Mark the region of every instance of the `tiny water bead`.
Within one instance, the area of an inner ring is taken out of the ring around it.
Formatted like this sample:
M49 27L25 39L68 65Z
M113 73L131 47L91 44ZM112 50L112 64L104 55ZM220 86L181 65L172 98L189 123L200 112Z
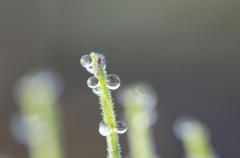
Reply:
M108 75L106 79L107 81L106 80L107 84L107 87L111 90L115 90L119 88L120 86L120 79L117 75L111 74L112 75Z
M94 76L90 77L87 81L87 84L89 88L97 88L99 86L99 82L97 78Z
M101 121L99 125L99 132L102 136L106 136L110 135L112 131L111 130L106 124L104 121Z
M90 66L91 66L92 62L92 59L90 55L83 55L80 60L81 65L86 68Z
M125 121L117 121L116 124L116 132L119 134L124 134L127 130L127 125Z
M93 88L92 90L94 94L96 94L98 97L100 94L100 90L99 92L98 88Z

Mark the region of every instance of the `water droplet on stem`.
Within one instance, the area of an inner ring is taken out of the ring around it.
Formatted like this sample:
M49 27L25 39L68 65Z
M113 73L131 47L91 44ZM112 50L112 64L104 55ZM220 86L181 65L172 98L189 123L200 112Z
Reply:
M115 90L119 88L120 86L120 79L117 75L111 74L112 75L108 75L106 79L107 81L107 87L111 90Z
M116 124L116 132L119 134L124 134L127 130L127 125L125 121L117 121Z
M106 124L104 121L101 121L99 125L99 132L102 136L106 136L110 135L112 131L111 130Z
M81 65L86 68L91 66L92 62L91 56L89 55L83 55L80 60Z
M92 90L94 94L96 94L98 97L100 94L100 90L99 92L98 88L93 88Z
M89 88L97 88L99 86L99 82L97 78L94 76L90 77L87 81L87 84Z

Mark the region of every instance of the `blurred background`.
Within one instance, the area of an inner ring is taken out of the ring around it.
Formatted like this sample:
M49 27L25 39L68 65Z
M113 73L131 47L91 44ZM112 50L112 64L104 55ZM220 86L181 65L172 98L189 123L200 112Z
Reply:
M154 125L154 135L158 153L163 158L182 158L184 154L181 142L174 137L173 125L177 117L184 115L191 115L203 121L211 132L211 141L215 149L221 158L237 158L240 153L239 149L240 143L240 96L240 17L240 1L236 0L147 0L117 0L113 1L107 0L23 0L0 0L0 61L1 65L0 92L0 158L29 158L27 147L21 144L14 138L10 125L12 118L20 109L14 98L14 87L17 81L25 74L36 69L43 68L54 70L63 78L64 90L59 101L61 109L64 143L67 158L85 157L89 158L100 157L106 157L105 140L98 132L98 126L101 116L97 98L87 86L86 81L90 75L79 65L79 60L82 55L94 51L105 53L108 73L114 73L120 76L123 87L137 81L145 81L153 85L158 94L158 103L157 108L159 121ZM118 100L117 91L113 93L118 118L122 117L122 106ZM128 146L126 140L126 134L120 137L123 156L128 154Z

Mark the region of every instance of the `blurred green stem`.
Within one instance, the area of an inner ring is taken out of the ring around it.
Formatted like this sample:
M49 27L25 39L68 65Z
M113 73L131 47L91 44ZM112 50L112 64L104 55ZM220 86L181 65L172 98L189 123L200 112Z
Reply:
M41 74L31 74L24 77L21 81L18 86L18 91L19 103L20 103L23 115L23 118L26 124L29 143L30 154L32 158L63 158L63 152L62 143L60 135L59 116L59 109L58 107L56 93L51 82L45 78L44 78L46 74L41 75Z
M145 104L145 103L149 98L151 99L152 98L147 95L151 95L152 93L146 94L149 92L145 91L146 90L150 88L148 87L145 89L145 85L140 84L138 87L142 87L138 89L137 87L133 86L124 91L123 94L124 112L125 110L126 119L128 127L128 135L130 147L130 150L131 158L155 158L157 154L156 155L153 139L151 127L151 115L152 109ZM145 94L148 98L146 101ZM153 97L152 99L157 99ZM151 104L151 102L148 103Z
M187 158L192 158L190 157L199 158L213 158L214 155L213 150L210 144L209 139L209 134L207 128L200 122L196 120L190 119L188 119L184 121L180 121L180 123L181 124L177 125L181 127L179 133L180 131L181 137L182 142L183 140L183 144L186 155Z

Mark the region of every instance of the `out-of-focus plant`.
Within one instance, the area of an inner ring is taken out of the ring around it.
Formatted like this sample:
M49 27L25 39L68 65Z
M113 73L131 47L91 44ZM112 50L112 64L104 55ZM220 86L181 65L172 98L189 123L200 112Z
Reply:
M100 102L100 107L102 110L102 114L103 120L100 122L99 127L99 132L101 135L106 137L107 141L107 145L108 157L111 158L119 158L121 157L120 152L120 146L119 141L118 134L122 134L126 132L127 128L125 122L123 121L116 121L115 115L112 98L111 97L111 91L109 90L115 90L119 88L120 84L120 80L118 76L116 75L110 74L112 75L107 75L106 70L106 63L105 58L103 55L91 52L90 55L84 55L80 60L81 65L90 73L94 75L87 80L87 85L92 89L93 93L94 93L99 96Z
M58 101L62 87L61 80L55 73L48 71L38 71L24 75L18 82L15 89L17 101L21 108L22 114L21 118L25 125L27 137L27 141L29 148L31 158L62 158L64 157L63 153L62 142L60 134L59 113Z
M209 136L209 132L207 128L204 124L197 120L192 118L182 118L176 121L174 128L175 134L178 139L182 141L186 156L186 158L215 158L216 156L213 151L213 149L210 143Z
M157 156L153 140L151 126L156 122L157 118L157 113L155 108L157 101L157 96L155 92L152 87L145 83L140 83L129 86L121 92L120 97L124 106L124 110L128 127L128 135L130 147L130 158L156 158Z

